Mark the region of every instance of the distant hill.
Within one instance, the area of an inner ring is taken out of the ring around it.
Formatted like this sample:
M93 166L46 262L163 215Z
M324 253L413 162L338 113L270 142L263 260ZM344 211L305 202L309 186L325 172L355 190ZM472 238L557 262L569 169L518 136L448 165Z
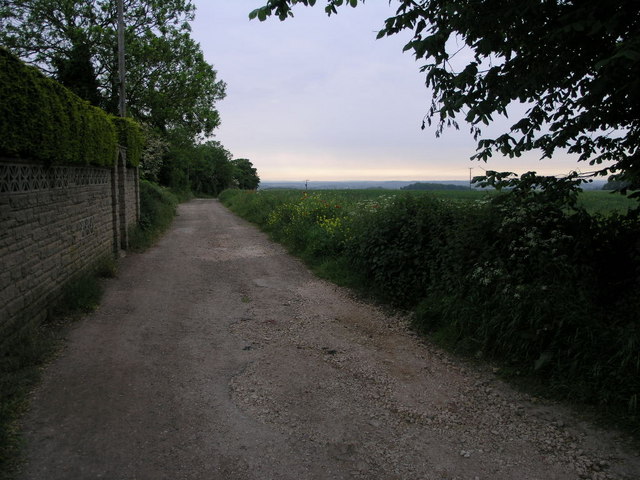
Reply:
M310 190L354 189L381 189L398 190L411 185L423 184L438 186L432 190L440 189L440 186L447 186L443 189L454 189L469 190L469 180L447 180L443 181L429 180L415 180L367 181L361 181L357 180L349 181L317 181L309 180L306 187ZM300 181L261 181L259 189L263 190L272 189L294 189L305 190L305 180ZM595 180L591 183L582 184L582 188L586 190L591 190L600 189L607 182L603 180ZM481 190L478 186L473 186L474 189Z
M402 190L419 190L430 191L453 190L470 190L468 185L465 186L452 184L440 183L428 183L416 182L418 183L413 183L400 188Z
M626 182L615 178L615 176L610 176L607 182L602 186L602 190L618 190L624 188L628 188L629 182Z
M312 190L335 189L384 189L397 190L416 182L415 180L401 181L403 180L381 181L356 181L308 181L308 189ZM305 181L262 181L260 185L260 189L305 189ZM448 181L428 181L432 184L444 184L465 186L468 190L468 181L463 181L452 180Z

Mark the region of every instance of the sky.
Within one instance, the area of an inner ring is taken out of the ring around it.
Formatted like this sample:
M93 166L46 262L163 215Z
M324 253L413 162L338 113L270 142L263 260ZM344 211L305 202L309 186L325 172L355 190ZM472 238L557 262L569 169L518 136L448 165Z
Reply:
M566 174L575 169L589 170L589 166L567 155L541 160L537 152L515 159L495 158L486 163L469 160L477 145L463 122L460 130L448 129L437 139L434 127L419 128L432 100L417 61L402 47L410 38L410 32L376 41L376 34L394 11L386 0L372 0L355 8L343 7L336 16L327 17L321 1L313 8L299 6L294 11L295 17L282 22L274 16L263 22L248 19L249 12L265 4L267 0L194 0L197 9L192 34L201 47L207 60L227 85L227 97L217 104L223 122L214 135L237 158L249 158L263 181L416 180L466 180L470 175L483 175L483 169L521 173L531 170L547 175ZM482 132L487 138L507 131L510 120L500 120ZM515 113L525 108L516 105Z

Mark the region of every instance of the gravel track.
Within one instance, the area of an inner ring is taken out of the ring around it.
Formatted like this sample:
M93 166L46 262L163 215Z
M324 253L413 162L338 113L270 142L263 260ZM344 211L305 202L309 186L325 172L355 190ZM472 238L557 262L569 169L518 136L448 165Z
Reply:
M21 478L36 479L336 479L432 480L571 479L617 480L640 478L640 457L617 433L597 429L562 407L518 393L496 379L490 370L466 365L411 334L405 320L353 299L346 291L314 277L305 267L254 227L234 216L215 200L195 200L180 206L178 218L157 246L142 254L131 254L122 260L118 278L109 281L101 307L73 327L63 353L47 368L41 385L34 392L31 410L24 422L28 459Z

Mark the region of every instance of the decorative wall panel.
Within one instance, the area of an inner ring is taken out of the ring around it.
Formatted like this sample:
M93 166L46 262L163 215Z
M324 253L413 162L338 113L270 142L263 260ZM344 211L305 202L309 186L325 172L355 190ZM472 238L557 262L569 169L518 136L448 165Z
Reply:
M59 300L60 289L70 280L76 278L106 256L119 255L120 248L127 248L121 241L121 230L127 231L138 219L136 206L139 202L137 195L139 191L137 170L123 170L119 174L113 168L58 166L48 166L23 159L0 158L0 338L7 338L25 322L37 322L46 318L48 308ZM123 189L117 188L118 177L123 179ZM120 209L124 214L120 221Z
M54 188L68 188L76 186L97 185L103 185L110 183L110 168L52 166L48 167L37 165L28 165L0 163L0 193L21 193Z

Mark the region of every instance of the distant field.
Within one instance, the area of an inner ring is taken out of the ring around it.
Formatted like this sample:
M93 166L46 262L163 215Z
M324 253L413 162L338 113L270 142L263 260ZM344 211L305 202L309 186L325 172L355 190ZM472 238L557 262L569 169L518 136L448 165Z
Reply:
M626 213L628 209L637 206L639 202L616 193L610 191L598 190L584 190L580 196L580 205L587 209L591 213L595 213L608 214L613 212ZM449 191L414 192L420 194L430 194L442 198L450 200L476 200L481 199L493 193L488 192L472 191L458 191L453 190Z
M624 213L630 208L638 206L639 202L636 200L630 199L620 194L612 193L611 191L595 190L591 190L587 191L583 191L580 198L581 203L590 213L600 213L605 214L615 212Z
M345 204L341 206L351 205L361 201L374 201L378 199L388 199L401 195L425 195L452 201L470 201L481 200L495 194L490 191L467 190L417 191L378 189L353 189L335 190L323 189L321 190L309 190L308 193L331 202ZM624 213L630 208L638 205L638 201L630 199L622 195L602 190L587 190L580 193L580 203L591 213L609 214L613 212ZM261 191L261 195L271 196L274 200L278 198L278 203L298 200L305 193L300 190L274 190Z

